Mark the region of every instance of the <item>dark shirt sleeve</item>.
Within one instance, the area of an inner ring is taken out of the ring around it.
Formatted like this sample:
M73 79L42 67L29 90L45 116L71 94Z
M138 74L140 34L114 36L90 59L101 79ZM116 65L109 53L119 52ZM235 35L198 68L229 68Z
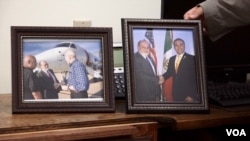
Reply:
M29 81L29 87L32 92L40 91L40 87L38 78L37 77L34 73L32 73Z

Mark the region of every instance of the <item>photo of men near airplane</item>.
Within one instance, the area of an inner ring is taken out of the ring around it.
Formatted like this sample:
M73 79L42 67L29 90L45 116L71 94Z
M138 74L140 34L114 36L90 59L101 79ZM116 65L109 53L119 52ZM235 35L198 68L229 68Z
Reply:
M49 67L54 73L58 81L59 81L60 87L67 87L67 81L70 69L70 65L66 62L65 57L65 52L70 49L74 50L76 54L76 59L83 63L86 69L89 82L89 89L87 90L88 98L75 99L71 99L70 95L70 91L65 90L61 89L58 94L58 99L42 99L42 101L46 100L51 101L56 101L60 100L67 101L77 100L86 101L103 101L104 99L103 82L103 78L102 74L103 70L102 41L101 39L55 39L27 38L22 39L22 48L23 52L22 57L23 58L28 55L32 55L36 58L37 66L32 72L37 73L42 70L39 66L40 61L45 61Z

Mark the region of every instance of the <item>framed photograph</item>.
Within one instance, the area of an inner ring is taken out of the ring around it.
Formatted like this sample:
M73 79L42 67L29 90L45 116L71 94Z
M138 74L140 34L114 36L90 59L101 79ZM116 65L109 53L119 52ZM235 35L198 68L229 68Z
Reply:
M124 63L126 79L127 103L127 113L169 113L173 112L190 113L203 113L209 111L206 89L206 81L204 59L204 52L202 38L201 22L194 20L190 21L186 20L172 20L150 19L132 19L124 18L122 21L122 25L124 57Z
M112 28L106 27L50 27L28 26L11 26L11 42L12 64L12 101L13 113L23 113L52 112L114 112L115 107L113 89L113 76L113 49Z

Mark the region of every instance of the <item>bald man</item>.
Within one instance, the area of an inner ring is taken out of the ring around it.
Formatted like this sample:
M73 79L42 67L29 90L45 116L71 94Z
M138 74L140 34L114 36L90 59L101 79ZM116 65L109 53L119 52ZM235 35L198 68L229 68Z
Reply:
M65 56L65 60L70 67L69 74L67 82L67 89L64 87L61 88L64 90L69 90L71 93L71 98L88 98L88 94L87 92L89 88L89 80L87 74L86 68L84 64L77 59L76 52L72 49L70 49L66 51Z
M38 99L42 99L42 96L40 90L39 82L37 77L33 72L33 71L36 67L37 64L36 59L35 57L31 55L28 55L24 57L23 62L23 72L24 92L23 96L24 100L31 100Z

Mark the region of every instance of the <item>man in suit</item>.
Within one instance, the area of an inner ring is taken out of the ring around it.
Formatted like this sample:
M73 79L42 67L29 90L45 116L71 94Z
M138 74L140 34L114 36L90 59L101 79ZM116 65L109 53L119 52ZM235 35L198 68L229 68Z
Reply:
M60 84L54 73L52 69L49 69L49 66L47 62L43 60L44 61L39 62L39 66L41 70L42 71L39 71L37 75L42 87L43 98L46 99L58 99L58 94L61 89Z
M154 63L150 57L150 44L145 40L140 40L137 47L139 51L134 54L134 60L135 80L135 95L136 101L159 101L160 99L161 90L160 85L160 77L158 76L157 75L156 69Z
M173 96L173 100L177 102L179 101L181 102L185 101L186 102L195 102L198 100L196 75L195 62L195 57L185 52L185 43L183 39L178 38L173 41L175 51L178 54L170 58L167 71L163 74L163 76L164 80L165 80L172 76L173 78L173 84L172 88Z

